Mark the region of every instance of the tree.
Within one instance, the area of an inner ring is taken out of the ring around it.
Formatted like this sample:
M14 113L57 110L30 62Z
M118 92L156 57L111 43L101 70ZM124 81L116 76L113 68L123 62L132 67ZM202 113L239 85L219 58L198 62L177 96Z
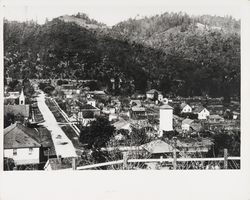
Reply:
M5 128L14 123L15 121L15 117L13 113L6 113L8 114L4 115L4 128Z
M11 158L4 157L4 170L7 171L12 171L14 169L15 165L14 160Z
M91 122L90 125L90 126L85 127L81 130L80 137L80 142L87 145L86 147L89 149L99 149L106 146L106 144L114 134L115 130L115 127L109 123L108 119L101 117L97 117L96 120Z
M146 143L150 141L150 138L147 134L145 129L141 128L142 129L139 129L132 127L132 130L129 136L130 144L133 146L139 146Z

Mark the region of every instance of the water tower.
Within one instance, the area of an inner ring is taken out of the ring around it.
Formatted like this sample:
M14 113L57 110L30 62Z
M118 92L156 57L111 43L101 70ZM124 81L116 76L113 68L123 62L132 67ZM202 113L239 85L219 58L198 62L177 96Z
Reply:
M160 121L159 132L159 136L162 136L163 135L163 131L173 131L173 108L171 106L167 105L162 105L160 108Z

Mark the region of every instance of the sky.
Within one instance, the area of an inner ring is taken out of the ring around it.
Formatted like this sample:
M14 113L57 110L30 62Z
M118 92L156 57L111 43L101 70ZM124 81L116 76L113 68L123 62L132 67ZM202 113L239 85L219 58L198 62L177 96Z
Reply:
M188 0L184 1L178 0L136 0L85 0L78 1L78 0L63 1L55 0L51 1L47 0L35 0L31 1L27 0L8 0L3 2L3 13L5 18L9 20L15 20L19 21L34 20L41 24L44 23L46 18L50 20L56 17L67 14L69 15L81 12L86 13L89 17L106 24L110 26L114 25L119 22L132 18L140 18L146 16L150 17L157 14L161 14L165 12L185 12L191 15L199 15L206 14L222 16L230 15L237 19L241 19L241 9L240 4L232 0L201 0Z

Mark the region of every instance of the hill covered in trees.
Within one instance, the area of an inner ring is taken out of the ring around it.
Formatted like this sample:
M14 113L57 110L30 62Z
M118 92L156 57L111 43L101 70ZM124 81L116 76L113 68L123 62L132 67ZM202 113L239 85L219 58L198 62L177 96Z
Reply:
M201 16L191 16L181 13L166 13L149 18L131 19L120 23L110 28L103 24L89 18L84 14L78 14L71 16L62 16L40 25L33 22L16 22L4 21L4 54L5 76L16 78L62 78L85 79L97 79L100 87L110 89L110 79L114 77L116 84L116 94L131 94L136 90L143 92L151 87L161 90L165 93L184 96L207 95L214 97L222 96L227 97L240 95L240 21L236 20L231 17Z

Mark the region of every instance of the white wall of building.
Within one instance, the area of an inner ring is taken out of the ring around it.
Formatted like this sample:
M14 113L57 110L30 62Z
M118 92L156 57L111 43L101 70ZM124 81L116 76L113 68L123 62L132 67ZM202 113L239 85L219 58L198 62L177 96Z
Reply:
M192 108L188 105L186 105L182 110L183 113L188 113L192 112Z
M17 165L24 164L34 164L39 163L39 148L31 148L34 150L30 151L30 148L18 148L20 149L16 149L17 153L15 156L13 153L14 149L4 149L4 157L12 158L15 162Z
M154 94L148 93L146 95L147 99L153 99L154 98Z
M94 100L87 100L87 104L92 105L94 107L96 107L96 101Z
M188 131L190 130L190 125L188 124L184 124L180 127L182 127L182 131L185 131L183 132Z
M203 109L199 114L198 112L198 119L207 119L210 114L210 113L207 109Z
M172 131L173 129L173 109L160 109L160 132L165 131Z

